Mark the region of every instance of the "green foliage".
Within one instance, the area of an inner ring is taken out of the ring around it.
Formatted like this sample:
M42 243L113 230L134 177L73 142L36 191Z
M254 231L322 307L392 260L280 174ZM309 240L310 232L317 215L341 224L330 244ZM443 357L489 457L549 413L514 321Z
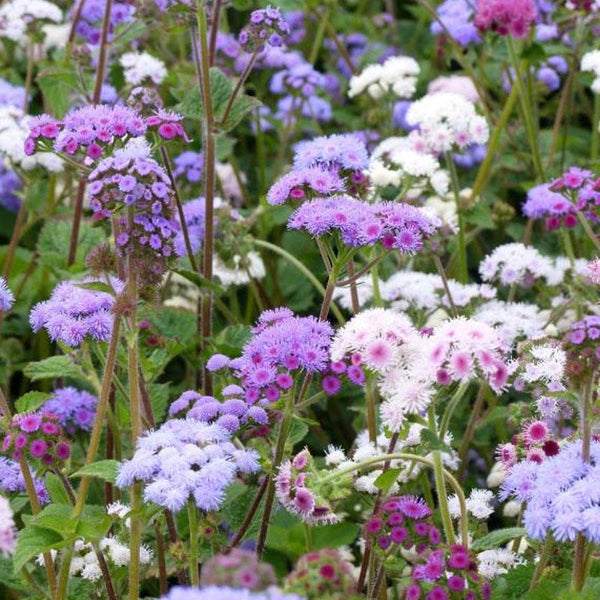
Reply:
M51 394L37 391L31 391L26 393L15 401L15 409L20 413L35 411L51 397Z
M81 477L85 476L90 477L97 478L110 483L114 483L116 479L117 471L119 463L117 460L107 459L92 463L83 467L71 475L74 477Z
M64 65L49 65L41 69L38 74L36 80L45 98L49 105L53 115L58 118L62 118L71 106L69 98L69 92L86 91L81 89L80 82L74 64Z
M43 379L70 378L79 379L85 379L84 374L77 365L75 365L69 357L64 355L52 356L40 361L28 363L23 370L24 374L32 381L37 381Z
M474 541L471 547L474 551L479 552L490 549L499 547L514 539L527 536L524 528L520 527L510 527L512 528L499 529L495 530L484 536Z

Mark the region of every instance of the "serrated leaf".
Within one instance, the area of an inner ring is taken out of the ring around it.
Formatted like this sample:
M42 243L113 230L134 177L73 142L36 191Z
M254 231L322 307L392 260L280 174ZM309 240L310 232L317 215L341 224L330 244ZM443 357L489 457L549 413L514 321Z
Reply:
M74 284L78 287L89 290L103 292L114 296L115 293L112 287L106 283L98 281L93 282L83 282Z
M262 105L262 103L257 98L242 94L235 99L225 122L219 122L220 128L224 131L229 131L236 127L243 119L248 114Z
M70 505L70 500L62 482L56 474L50 472L46 474L44 481L47 490L53 503L63 505Z
M81 378L83 375L79 368L65 355L60 355L47 358L41 361L28 363L23 370L24 374L32 381L44 379L63 378Z
M112 524L112 518L107 514L105 506L89 505L85 507L82 517L77 524L76 535L83 538L87 541L98 541L107 534Z
M169 384L165 383L163 384L152 384L148 385L148 391L154 419L158 424L162 421L165 415L169 397Z
M115 483L119 462L111 459L108 459L92 463L83 467L71 475L71 477L81 477L86 476L100 479L111 483Z
M51 530L59 534L62 539L69 539L74 535L77 525L77 520L72 517L73 507L69 504L58 504L52 503L47 506L38 514L33 517L31 521L31 526Z
M19 572L25 565L30 560L38 555L58 546L64 541L61 535L54 531L33 526L28 526L21 530L17 537L15 551L13 555L13 569L15 573Z
M194 271L183 269L174 269L175 272L197 286L199 290L204 291L208 288L219 295L223 294L224 290L217 282L209 280Z
M472 543L472 549L478 552L498 547L512 540L526 535L526 530L521 527L514 527L510 528L507 528L495 530Z
M387 493L396 481L401 472L401 469L389 469L380 475L379 475L374 482L375 487L380 490L385 494Z
M30 391L18 398L15 402L15 407L18 413L35 411L51 397L51 394L38 391Z
M291 426L288 439L293 445L298 443L304 439L308 432L309 428L307 424L300 420L294 419Z

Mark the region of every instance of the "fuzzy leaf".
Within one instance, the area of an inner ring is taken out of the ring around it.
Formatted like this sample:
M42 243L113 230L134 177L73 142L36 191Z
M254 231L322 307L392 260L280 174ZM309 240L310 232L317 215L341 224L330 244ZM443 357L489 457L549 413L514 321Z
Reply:
M15 551L13 555L13 569L15 573L19 572L29 560L35 557L39 554L54 548L63 543L63 539L61 535L54 531L34 526L28 526L21 530L18 534Z
M522 537L526 536L526 530L521 527L513 527L496 530L475 541L472 545L472 550L479 552L498 547L516 538Z
M30 391L20 397L15 401L15 405L17 412L21 413L35 411L47 400L51 397L51 394L38 391Z
M374 482L375 487L380 490L385 494L387 493L392 486L396 481L402 469L389 469L377 477L377 478Z
M71 475L74 477L82 477L84 476L96 478L103 480L107 482L114 483L116 479L117 469L119 462L111 459L106 459L88 465L83 467Z
M81 378L83 375L77 366L65 355L60 355L47 358L41 361L28 363L23 370L24 374L32 381L44 379L63 378Z
M54 504L66 505L70 505L70 500L59 477L50 471L45 477L45 485L51 499Z
M70 96L71 92L79 90L79 80L74 65L68 66L53 66L42 69L37 76L36 80L55 117L62 118L72 105Z

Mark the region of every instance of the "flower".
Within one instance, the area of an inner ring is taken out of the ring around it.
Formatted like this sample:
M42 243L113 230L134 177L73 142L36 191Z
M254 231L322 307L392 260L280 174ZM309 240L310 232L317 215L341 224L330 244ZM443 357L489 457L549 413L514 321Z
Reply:
M216 554L204 563L202 570L202 581L205 586L229 586L256 591L263 590L276 583L275 573L272 566L268 563L260 562L256 554L247 550L234 548L227 554Z
M119 62L124 69L124 76L127 83L133 85L140 85L144 80L149 79L155 84L161 84L167 74L167 71L164 62L146 52L127 52L121 56Z
M555 229L562 225L569 228L573 227L577 222L574 212L574 206L561 194L551 189L552 185L549 182L532 187L527 194L527 199L522 208L523 214L534 219L546 217L546 227L549 229Z
M19 463L13 460L0 456L0 491L8 493L26 493L27 490L24 478ZM51 500L44 483L43 479L33 476L34 487L40 503L46 504Z
M490 30L502 36L509 35L517 39L526 37L537 15L536 4L531 0L478 0L474 24L481 33Z
M9 311L12 307L14 303L14 296L8 286L5 278L0 275L0 313Z
M600 94L600 50L593 50L584 54L581 59L580 67L583 72L591 72L594 76L594 78L591 87L592 91L596 94Z
M262 50L267 46L273 46L277 47L282 45L285 38L290 31L290 26L283 17L279 9L270 7L253 11L250 16L249 22L239 34L238 40L243 50L248 53L257 53Z
M361 73L350 77L348 95L351 98L361 94L366 90L372 98L378 99L390 93L400 98L409 98L413 96L416 90L417 78L420 72L420 67L416 60L407 56L395 56L387 59L381 64L370 64Z
M346 187L344 181L335 171L324 167L317 166L294 170L280 178L269 190L267 194L267 201L273 205L283 204L289 200L302 200L345 192Z
M524 559L514 552L506 548L498 548L481 552L477 554L478 570L481 576L489 580L501 575L507 574L509 570L525 563Z
M109 293L85 288L86 283L98 283L89 277L81 280L69 280L59 283L53 291L50 298L37 304L32 308L29 319L32 328L35 333L44 327L53 341L59 340L71 347L78 347L87 336L99 341L108 341L111 336L114 318L112 312L115 296ZM115 278L111 278L111 284L115 293L120 294L124 288L124 283Z
M333 134L335 135L317 137L312 140L299 142L294 149L294 170L318 166L329 167L338 171L361 172L368 167L368 153L364 142L355 134Z
M77 389L73 387L64 387L55 390L50 398L42 405L41 409L58 417L58 424L64 427L65 431L70 434L74 434L77 430L90 431L92 427L96 411L97 398L86 391Z
M120 488L129 487L136 480L144 483L144 499L175 512L179 512L192 497L199 509L209 512L218 509L224 501L226 489L239 473L253 473L259 470L258 456L254 451L238 449L230 440L230 434L220 425L208 425L194 419L170 419L159 428L139 438L132 459L121 464L116 482Z
M0 496L0 554L5 556L10 555L14 552L16 540L16 529L13 516L13 512L6 497Z
M440 36L445 35L447 31L456 42L462 46L466 46L472 43L480 43L481 39L473 22L474 12L474 5L467 0L444 0L437 8L436 12L439 20L433 20L430 27L432 34Z
M75 29L76 34L86 39L89 44L94 45L98 45L101 40L102 24L104 16L107 0L85 0L81 12L80 17ZM110 16L109 41L113 38L114 29L118 24L131 22L135 14L135 6L125 2L120 2L117 0L113 0L112 8ZM77 9L77 4L72 9L70 17L73 18L74 14Z
M247 590L228 587L209 586L201 588L194 588L176 587L172 588L167 595L162 597L162 600L303 600L305 599L295 594L289 594L281 592L278 588L273 587L261 592L251 592Z
M19 43L26 44L27 40L27 36L35 31L35 27L48 22L58 23L62 21L63 17L60 8L54 4L45 0L11 0L0 7L0 37L5 37Z

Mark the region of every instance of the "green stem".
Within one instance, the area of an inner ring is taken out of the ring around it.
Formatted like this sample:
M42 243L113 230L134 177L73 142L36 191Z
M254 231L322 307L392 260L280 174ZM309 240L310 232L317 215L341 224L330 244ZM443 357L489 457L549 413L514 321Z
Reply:
M591 156L592 168L597 161L599 156L600 140L600 94L594 94L594 108L592 124Z
M465 382L460 384L456 391L448 403L441 419L439 431L439 437L442 441L448 430L451 418L456 408L469 386L469 382Z
M537 584L548 562L552 549L554 540L551 533L548 533L544 541L537 565L536 566L529 588L529 591L533 590Z
M193 500L190 500L188 506L189 532L190 537L189 546L189 560L190 580L192 586L199 586L200 581L199 577L198 560L198 534L197 509Z
M367 424L370 442L375 442L377 437L376 414L376 392L374 379L369 378L365 390L367 409Z
M450 305L452 317L458 316L458 312L451 293L448 282L446 274L440 259L437 254L433 253L433 260L439 275L442 280L443 286Z
M529 65L526 60L519 62L513 38L510 36L506 36L508 51L515 73L514 84L517 88L529 143L538 182L545 180L544 170L540 156L539 151L536 129L534 121L531 100L528 95L522 79L521 74L529 69Z
M458 221L458 275L457 279L462 283L467 283L468 279L468 273L466 249L466 239L465 222L464 218L457 171L454 162L450 153L446 153L445 158L447 167L450 174L451 184L456 206Z
M323 296L325 296L325 288L316 277L302 262L282 248L264 240L254 239L253 244L257 246L262 247L280 255L299 270L313 285L321 294ZM330 308L333 313L340 324L344 324L345 320L339 308L332 301Z
M594 245L596 250L600 251L600 242L597 236L592 229L589 223L584 214L577 210L577 216L587 235Z

